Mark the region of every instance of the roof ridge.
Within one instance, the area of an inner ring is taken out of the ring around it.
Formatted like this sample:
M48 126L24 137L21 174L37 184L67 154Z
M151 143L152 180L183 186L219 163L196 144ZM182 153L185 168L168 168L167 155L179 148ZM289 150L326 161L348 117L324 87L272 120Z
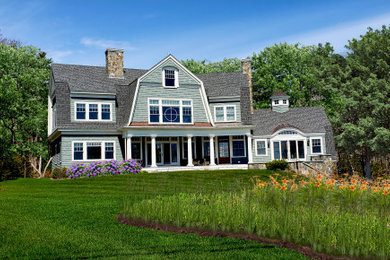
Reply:
M73 64L57 63L53 63L50 65L55 65L68 66L85 67L101 68L104 69L105 67L105 66L89 65L77 64ZM124 68L126 67L122 68L125 70L135 70L144 71L148 71L148 69L129 68Z

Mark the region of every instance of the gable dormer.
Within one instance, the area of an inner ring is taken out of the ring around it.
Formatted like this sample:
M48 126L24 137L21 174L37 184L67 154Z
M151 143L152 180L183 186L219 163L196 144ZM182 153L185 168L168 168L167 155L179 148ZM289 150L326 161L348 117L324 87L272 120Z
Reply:
M202 81L181 64L178 60L170 55L154 66L146 73L138 79L137 89L134 98L132 111L130 117L129 124L136 125L146 124L151 125L177 124L198 125L201 123L213 124L213 122L204 88Z

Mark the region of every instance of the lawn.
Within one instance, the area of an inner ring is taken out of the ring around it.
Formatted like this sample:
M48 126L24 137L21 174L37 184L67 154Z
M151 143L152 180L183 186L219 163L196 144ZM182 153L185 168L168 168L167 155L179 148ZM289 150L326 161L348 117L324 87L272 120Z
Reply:
M301 254L287 249L239 239L215 237L203 237L192 234L178 234L122 225L116 221L117 214L124 208L123 200L126 195L136 199L151 198L159 194L170 195L185 191L239 191L253 186L250 180L255 175L264 180L270 172L255 170L248 171L228 171L184 172L133 175L129 176L108 176L73 180L21 179L0 183L0 258L72 258L87 257L180 258L244 258L295 259L304 258Z

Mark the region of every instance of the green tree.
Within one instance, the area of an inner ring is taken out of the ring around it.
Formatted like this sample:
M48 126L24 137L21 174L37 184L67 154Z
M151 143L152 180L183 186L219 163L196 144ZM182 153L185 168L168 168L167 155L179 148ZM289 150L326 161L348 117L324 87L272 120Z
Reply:
M352 39L346 47L349 51L347 57L346 80L339 89L335 90L338 95L344 99L344 106L339 111L338 121L333 122L341 128L337 137L339 146L351 153L359 152L363 159L364 171L366 178L371 178L371 166L370 161L373 156L382 156L390 153L390 28L383 26L381 30L374 30L370 27L367 33L358 39Z
M47 109L48 82L50 73L50 65L51 61L45 57L45 53L40 52L40 50L31 46L23 46L9 45L2 43L0 45L0 129L1 133L0 138L0 157L4 158L17 155L26 158L43 156L47 157Z
M230 58L228 59L226 58L219 62L211 62L207 60L197 61L193 59L182 60L181 63L188 69L193 73L197 74L206 73L232 72L240 71L241 69L241 60L237 58Z

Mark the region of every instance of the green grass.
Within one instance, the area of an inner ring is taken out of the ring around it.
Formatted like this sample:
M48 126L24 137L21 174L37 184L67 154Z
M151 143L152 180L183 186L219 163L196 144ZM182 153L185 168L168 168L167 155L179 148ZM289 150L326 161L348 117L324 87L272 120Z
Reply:
M390 258L390 217L389 213L390 203L390 196L368 191L363 192L346 189L332 188L331 190L322 184L318 188L315 183L304 184L299 188L290 189L285 186L286 191L281 190L279 185L268 185L254 191L254 185L248 185L244 180L241 185L235 186L244 188L240 191L234 190L232 186L224 191L208 189L201 190L190 193L186 192L163 196L150 197L143 200L135 200L129 197L123 214L130 219L139 219L149 222L172 225L178 227L199 228L203 230L253 234L263 237L281 239L303 245L310 245L318 252L337 255L347 255L355 257L374 257L384 259Z
M269 175L267 171L224 171L142 174L135 176L109 176L90 179L66 180L53 181L48 179L21 179L0 183L0 213L0 258L77 258L81 257L164 258L250 258L283 259L305 258L297 252L269 245L238 239L211 237L203 237L192 234L178 234L122 225L116 221L116 216L123 208L123 199L125 195L140 199L160 194L169 195L186 190L214 191L219 188L228 191L239 190L251 186L250 178L255 175L262 177Z

